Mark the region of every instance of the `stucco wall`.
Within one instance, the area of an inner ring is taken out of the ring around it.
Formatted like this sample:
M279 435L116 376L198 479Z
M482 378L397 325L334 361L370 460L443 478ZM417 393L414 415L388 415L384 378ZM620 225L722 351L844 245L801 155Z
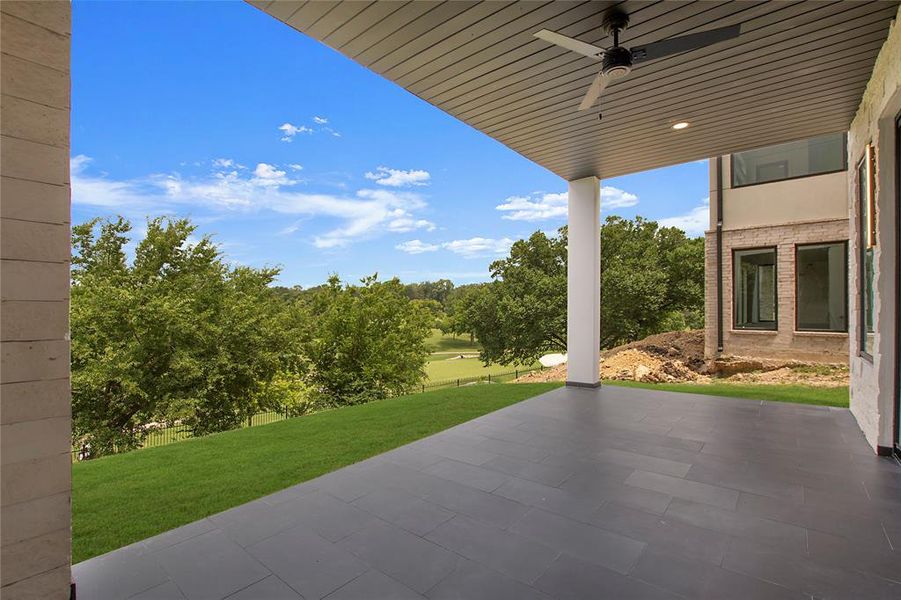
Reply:
M70 491L71 487L68 310L69 284L69 102L70 2L3 1L0 6L0 179L0 356L0 488L0 543L2 547L0 594L4 600L69 598L70 583Z
M840 218L847 218L847 171L737 188L728 188L730 161L726 157L723 161L724 181L724 209L723 213L724 227L732 229L806 221L813 221Z
M722 157L723 181L723 223L725 228L735 229L800 222L815 221L847 218L847 198L848 172L839 172L735 188L731 188L731 158L727 155ZM710 229L716 229L715 199L715 159L711 159L709 171L711 198Z
M875 282L875 342L872 362L859 354L859 321L855 317L851 322L851 410L872 447L891 448L894 417L894 368L898 360L895 336L895 280L898 276L895 242L897 201L896 197L894 133L894 119L901 110L901 30L897 18L878 57L872 75L849 131L848 144L850 172L847 195L850 218L851 257L851 314L857 316L860 310L858 292L860 283L859 268L858 210L856 166L863 155L867 144L874 144L876 155L876 191L877 244L875 250L876 277Z

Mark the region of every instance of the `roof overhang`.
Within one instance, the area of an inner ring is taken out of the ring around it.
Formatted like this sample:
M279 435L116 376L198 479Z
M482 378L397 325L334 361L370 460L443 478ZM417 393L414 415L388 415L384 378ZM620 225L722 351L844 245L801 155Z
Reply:
M442 2L418 0L407 2L252 0L252 4L292 27L324 43L567 180L593 175L605 178L848 129L899 2L759 2L683 1L567 2ZM578 104L600 67L596 61L566 51L532 36L543 27L604 47L613 44L600 26L604 14L614 4L630 13L631 25L622 35L623 45L634 46L663 38L741 23L741 37L711 47L643 63L625 78L611 84L596 110L577 111ZM691 124L678 132L670 127L681 120Z

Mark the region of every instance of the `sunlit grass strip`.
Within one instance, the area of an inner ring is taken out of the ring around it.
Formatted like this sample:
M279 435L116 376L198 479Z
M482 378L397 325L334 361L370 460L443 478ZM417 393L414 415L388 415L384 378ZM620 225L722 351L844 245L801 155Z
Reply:
M665 391L682 392L716 396L732 397L779 402L820 405L847 408L849 404L849 391L847 386L837 387L820 387L797 385L717 383L704 384L686 383L647 383L628 381L609 380L605 384Z

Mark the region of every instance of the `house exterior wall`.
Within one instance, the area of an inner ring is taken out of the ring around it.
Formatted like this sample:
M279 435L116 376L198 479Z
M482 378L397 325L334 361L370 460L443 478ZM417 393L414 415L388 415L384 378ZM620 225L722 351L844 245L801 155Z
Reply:
M0 594L5 600L69 598L70 587L70 497L71 483L68 313L70 240L69 229L69 106L70 2L3 1L0 5L0 181L0 360L0 540L2 547Z
M706 232L705 255L706 268L705 337L705 353L710 360L719 354L765 358L792 359L832 363L846 363L848 359L848 333L795 331L795 246L802 244L842 241L848 238L848 218L819 221L790 223L734 229L724 229L723 234L723 341L723 353L717 353L716 274L716 231ZM777 330L743 330L733 328L733 288L732 267L734 250L761 247L776 247L777 305Z
M724 228L737 229L789 223L823 221L835 219L847 219L847 171L735 188L730 187L730 160L725 156L723 161L724 181Z
M718 351L717 281L718 277L716 236L718 187L715 158L710 160L710 227L705 236L705 355L709 360L724 355L839 363L848 363L848 332L796 331L795 249L798 244L848 241L847 183L848 173L845 171L733 188L730 157L725 155L722 159L723 226L722 285L723 311L723 351ZM775 246L777 262L777 331L737 329L733 327L733 252L737 250Z
M894 120L901 110L901 28L898 24L901 14L901 9L879 54L870 80L849 131L848 146L850 173L847 191L851 246L849 267L851 276L850 369L851 374L850 395L851 410L870 444L878 451L885 453L892 447L894 416L895 372L899 359L896 335L896 305L895 286L899 276L897 260L897 192ZM856 166L864 154L867 144L874 145L876 161L876 222L875 273L874 351L871 359L860 354L860 305L859 301L860 277L860 249Z

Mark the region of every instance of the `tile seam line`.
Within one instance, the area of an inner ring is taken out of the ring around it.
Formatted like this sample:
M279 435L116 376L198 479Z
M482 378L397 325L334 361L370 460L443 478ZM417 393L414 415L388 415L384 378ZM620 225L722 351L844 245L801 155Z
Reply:
M71 265L71 256L69 260L45 260L21 258L2 256L0 259L0 265L4 262L13 262L36 263L51 265ZM8 300L5 297L4 300Z
M71 23L69 23L70 27L70 31L66 33L55 30L42 24L13 13L11 13L0 7L0 14L6 17L10 17L30 24L65 38L71 38Z
M67 419L71 420L71 415L60 415L58 416L43 417L36 419L32 419L14 422L15 423L4 423L0 424L0 428L5 427L26 423L36 423L49 420L58 419ZM22 461L15 461L18 462L24 462ZM10 464L16 464L14 463L7 463Z
M61 146L25 137L14 135L7 133L2 133L2 137L4 138L27 142L32 143L62 151L68 151L70 147L66 146Z
M26 219L15 217L11 217L0 214L0 219L7 221L12 221L29 223L51 225L67 226L71 226L71 221L60 221L58 222L42 221L30 219Z
M53 186L59 188L71 188L70 182L62 183L56 183L37 180L10 175L3 173L2 178L10 179L18 181L23 181L32 183L36 183ZM0 218L6 219L10 218L0 215ZM71 201L67 202L71 204Z
M69 111L71 108L70 104L62 107L48 104L38 101L33 98L25 97L3 91L0 95L4 97L11 98L54 110L63 111Z
M12 54L8 52L0 52L0 55L10 57L27 62L34 65L49 69L61 75L70 76L70 70L64 70L42 63L30 59L16 54Z
M49 569L31 575L25 578L16 581L10 582L0 587L0 590L4 589L8 589L12 586L18 584L23 583L38 577L45 575L62 567L69 566L69 562L67 562L55 566Z

